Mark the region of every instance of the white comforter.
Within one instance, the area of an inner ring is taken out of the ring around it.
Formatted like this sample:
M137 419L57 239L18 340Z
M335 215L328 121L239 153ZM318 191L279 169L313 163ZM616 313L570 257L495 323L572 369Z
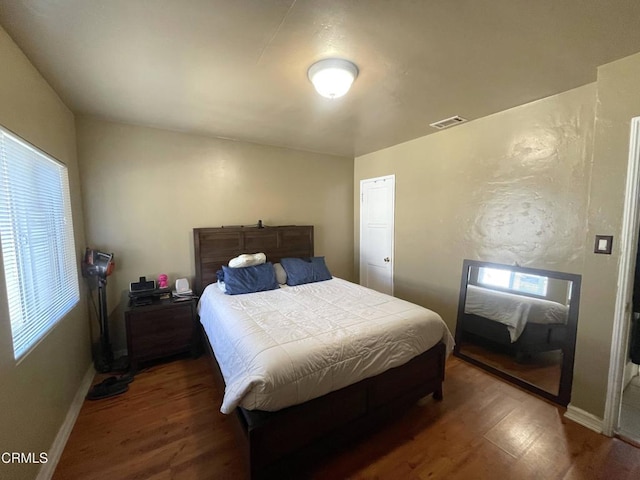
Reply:
M221 412L230 414L238 404L244 408L274 411L318 397L403 364L443 340L450 353L454 343L452 336L440 316L433 311L340 279L326 281L264 292L233 296L225 295L214 283L206 288L198 305L200 317L225 380L226 386Z
M465 306L465 313L473 314L505 324L509 332L512 343L518 340L527 323L548 324L567 324L569 307L556 302L470 285L468 285Z

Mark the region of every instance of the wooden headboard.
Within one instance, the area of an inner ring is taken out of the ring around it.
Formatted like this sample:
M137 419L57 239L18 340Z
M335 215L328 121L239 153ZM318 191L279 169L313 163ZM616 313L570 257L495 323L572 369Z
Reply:
M269 262L275 263L286 257L310 257L314 255L314 235L313 226L282 226L278 227L236 227L194 228L194 249L196 273L195 284L195 291L199 296L206 286L216 281L216 272L231 259L243 253L250 253L264 252Z

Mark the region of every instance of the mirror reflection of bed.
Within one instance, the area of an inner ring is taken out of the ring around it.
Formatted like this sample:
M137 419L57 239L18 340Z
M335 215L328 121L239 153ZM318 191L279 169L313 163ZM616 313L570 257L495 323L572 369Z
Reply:
M570 400L574 347L580 288L580 275L466 260L463 267L456 339L456 355L555 402L566 405Z

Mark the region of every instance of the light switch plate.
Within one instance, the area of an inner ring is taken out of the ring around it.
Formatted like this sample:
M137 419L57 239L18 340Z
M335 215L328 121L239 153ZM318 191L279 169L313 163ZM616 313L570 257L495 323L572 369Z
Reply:
M613 236L607 235L596 235L595 242L594 253L601 254L612 254L612 248Z

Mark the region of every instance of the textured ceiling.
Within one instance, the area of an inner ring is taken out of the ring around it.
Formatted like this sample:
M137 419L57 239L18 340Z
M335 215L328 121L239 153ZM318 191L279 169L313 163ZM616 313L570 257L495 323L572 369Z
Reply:
M347 156L359 155L435 132L428 124L454 114L473 119L596 81L597 66L640 51L640 1L636 0L392 0L0 0L0 23L74 112L99 116L111 120ZM307 68L318 59L336 56L356 62L361 73L346 98L327 100L316 94L307 78Z

